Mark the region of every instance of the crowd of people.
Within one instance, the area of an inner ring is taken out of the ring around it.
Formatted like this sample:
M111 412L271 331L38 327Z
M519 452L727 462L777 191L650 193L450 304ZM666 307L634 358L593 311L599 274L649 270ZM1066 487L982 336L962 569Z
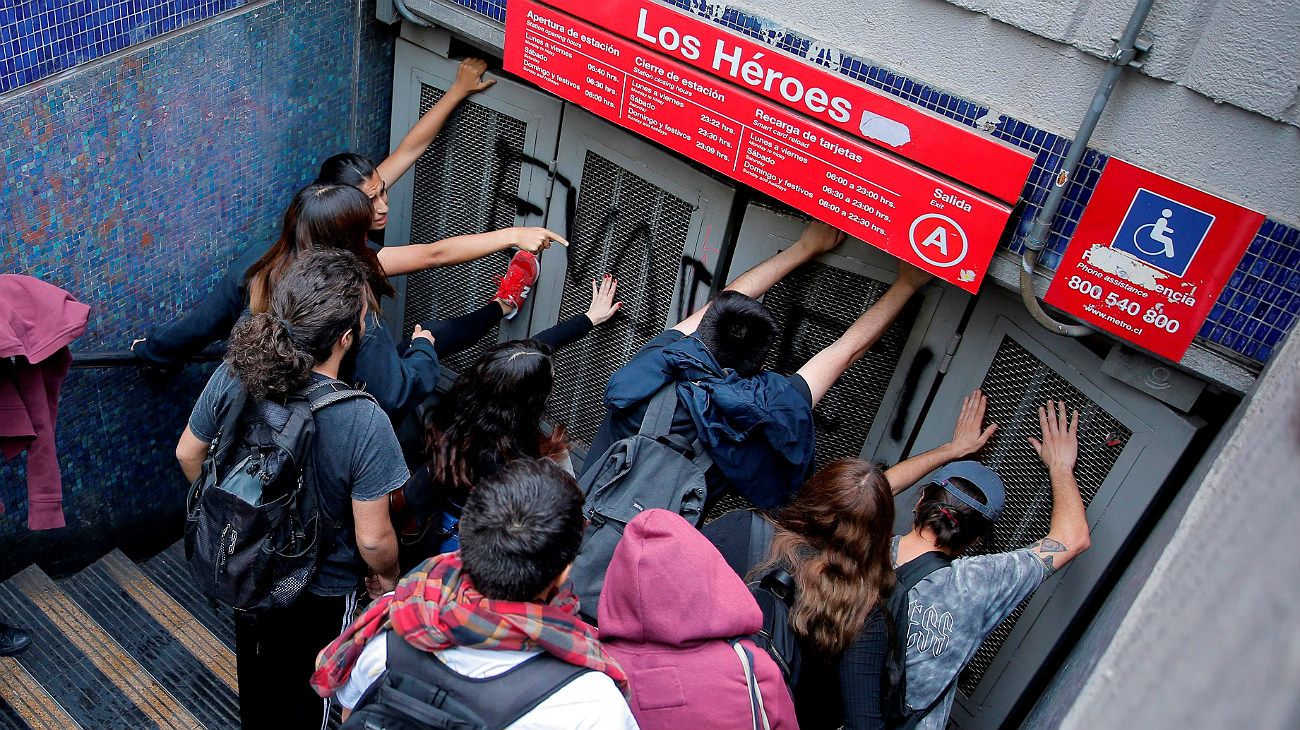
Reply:
M985 637L1048 577L1088 547L1088 527L1075 477L1078 413L1051 401L1038 410L1042 436L1032 442L1051 475L1053 506L1049 535L1017 551L989 554L982 549L1005 506L1005 486L994 471L971 460L995 433L979 390L967 396L948 444L889 467L845 458L815 470L814 407L846 370L866 353L930 276L903 263L892 286L830 345L789 376L764 368L781 326L760 300L782 277L843 242L842 232L811 222L798 242L739 276L701 309L644 345L606 384L604 421L580 465L562 426L544 418L556 375L553 354L618 314L616 278L593 280L589 311L527 339L493 345L439 397L440 357L476 344L503 317L514 316L537 279L542 251L568 241L543 228L515 228L398 247L382 246L389 188L416 163L460 100L485 87L482 62L465 61L452 88L379 165L353 153L331 157L288 207L279 239L250 267L234 270L184 319L135 343L134 352L150 364L173 365L218 339L228 340L227 354L201 394L175 451L191 491L190 522L211 521L217 491L244 501L241 514L281 520L299 553L281 550L248 563L242 536L187 527L187 548L231 576L263 575L272 582L239 589L259 601L236 612L240 716L245 727L325 727L331 701L341 705L345 727L678 728L944 727L959 674ZM418 323L407 339L389 330L380 314L393 277L511 249L517 249L497 288L455 319ZM895 497L921 483L910 531L894 536ZM738 508L703 523L728 496Z

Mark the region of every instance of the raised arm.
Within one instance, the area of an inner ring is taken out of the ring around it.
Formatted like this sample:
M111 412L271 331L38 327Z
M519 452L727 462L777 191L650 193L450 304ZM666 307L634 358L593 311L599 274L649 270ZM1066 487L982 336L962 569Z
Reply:
M416 124L404 137L396 150L378 165L378 173L390 188L422 155L442 128L453 110L467 97L494 84L495 80L481 80L482 75L487 69L487 62L476 58L470 58L462 62L458 70L456 80L443 96Z
M1029 438L1030 443L1048 468L1053 493L1053 505L1048 536L1030 546L1050 571L1059 569L1090 547L1090 536L1085 509L1073 471L1077 459L1078 443L1077 439L1078 411L1068 418L1066 403L1050 401L1038 411L1043 440Z
M869 348L879 339L892 323L911 296L929 281L930 275L908 264L900 262L898 278L885 294L855 321L840 338L809 360L797 373L808 383L814 406L845 371L866 353Z
M793 245L749 269L727 286L726 290L735 291L756 299L763 296L778 282L801 265L822 254L831 251L843 241L845 234L827 224L814 220L808 223L798 241ZM708 306L706 305L672 328L688 335L695 332Z
M385 247L378 252L377 256L387 276L398 276L437 267L463 263L514 247L537 254L549 247L553 243L559 243L567 247L568 242L558 234L541 227L514 227L485 233L456 236L432 243Z
M417 325L406 353L399 353L390 333L373 313L367 316L365 332L355 358L354 379L364 384L364 389L372 395L386 414L396 416L420 405L436 388L440 380L441 370L432 334Z
M984 427L983 422L987 407L987 397L978 388L964 398L952 439L941 446L898 463L884 472L894 494L898 495L915 484L926 475L951 461L961 459L979 451L998 428L996 422Z
M593 328L602 324L614 316L622 306L622 302L614 301L618 282L611 274L606 274L600 279L591 281L592 301L587 312L569 318L532 336L534 340L557 350L576 342L587 335Z

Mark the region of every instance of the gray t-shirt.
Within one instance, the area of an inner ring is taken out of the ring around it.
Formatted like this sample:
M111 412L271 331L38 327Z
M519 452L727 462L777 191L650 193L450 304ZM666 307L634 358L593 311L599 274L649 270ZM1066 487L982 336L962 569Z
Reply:
M409 474L390 420L374 402L367 398L357 398L329 406L315 413L316 429L311 451L311 464L316 473L324 510L338 527L331 544L323 550L321 567L307 587L310 593L325 596L345 595L359 589L367 570L356 546L351 500L372 501L382 498L403 485ZM229 366L223 363L214 373L197 401L189 420L189 429L198 439L210 443L216 434L230 402L240 386ZM313 372L312 380L322 382L329 379ZM260 404L266 408L274 408L276 404Z
M947 694L917 727L923 730L941 730L946 726L956 689L953 680L972 658L983 641L1004 619L1050 575L1051 570L1028 548L1010 552L960 558L923 579L909 592L909 628L906 662L906 703L913 708L926 708L948 687ZM896 562L899 537L893 539L893 554Z

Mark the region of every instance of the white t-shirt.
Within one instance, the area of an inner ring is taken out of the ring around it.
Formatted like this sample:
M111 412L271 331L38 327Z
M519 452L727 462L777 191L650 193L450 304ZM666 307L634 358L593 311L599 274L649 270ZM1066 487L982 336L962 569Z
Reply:
M596 730L637 730L637 725L628 705L612 679L600 672L591 671L578 676L507 728L510 730L553 730L561 728ZM473 678L485 678L500 675L541 652L537 651L490 650L456 647L433 654L456 673ZM346 684L336 692L335 697L345 708L353 709L365 692L386 669L388 632L384 630L367 642Z

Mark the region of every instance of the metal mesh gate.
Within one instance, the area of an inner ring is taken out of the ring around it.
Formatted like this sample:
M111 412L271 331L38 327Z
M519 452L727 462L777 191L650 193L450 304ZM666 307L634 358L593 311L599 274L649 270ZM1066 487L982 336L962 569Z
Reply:
M1021 548L1045 536L1049 530L1052 498L1048 472L1026 439L1040 436L1037 409L1048 400L1064 400L1070 408L1080 410L1079 457L1075 472L1085 506L1091 503L1133 432L1014 340L1008 337L1003 340L980 387L989 398L987 420L998 423L1000 427L981 453L981 461L998 472L1007 488L1007 503L990 542L973 553L1003 552ZM959 679L958 688L970 697L1023 612L1024 602L987 637Z
M469 101L459 105L431 146L415 164L411 243L430 243L447 237L488 231L515 225L521 167L519 155L524 150L526 123ZM464 314L488 302L495 291L496 278L504 274L510 254L499 253L468 263L410 274L404 311L405 334L409 336L415 324ZM486 346L495 341L496 328L476 346L442 360L444 367L460 372L475 360ZM443 95L442 89L421 85L420 115L426 113Z
M780 339L776 342L767 364L771 370L785 374L794 373L814 355L835 341L865 309L879 299L888 288L887 284L849 271L817 262L811 262L784 279L769 291L764 301L781 325ZM817 439L817 464L818 468L835 459L859 455L899 362L915 316L915 309L907 308L863 358L849 368L823 398L814 411Z
M682 253L687 240L693 206L589 150L584 160L575 215L570 231L567 274L559 312L560 320L586 311L590 303L590 280L609 271L620 281L618 297L625 303L615 319L556 355L556 388L550 400L550 419L565 425L571 437L585 448L591 441L605 413L601 401L608 378L646 342L661 332L672 305L672 295L683 266Z

